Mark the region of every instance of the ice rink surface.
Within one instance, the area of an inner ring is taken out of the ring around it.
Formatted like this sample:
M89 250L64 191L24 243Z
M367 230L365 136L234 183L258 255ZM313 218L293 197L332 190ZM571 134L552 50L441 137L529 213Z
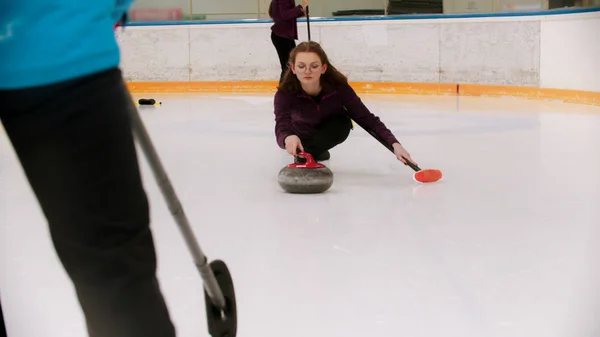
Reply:
M422 168L439 168L445 178L436 184L420 185L411 179L413 172L360 128L353 130L347 142L331 150L332 159L326 163L336 175L333 187L322 195L291 195L283 193L277 183L277 172L292 159L275 145L272 95L139 95L163 101L162 106L141 106L140 111L203 248L210 259L224 259L232 271L238 299L240 337L598 337L600 328L600 107L510 98L362 95L363 101L393 131ZM85 327L72 287L53 251L44 219L3 131L0 140L0 290L10 337L85 337ZM159 278L180 337L208 336L201 279L141 153L159 261Z

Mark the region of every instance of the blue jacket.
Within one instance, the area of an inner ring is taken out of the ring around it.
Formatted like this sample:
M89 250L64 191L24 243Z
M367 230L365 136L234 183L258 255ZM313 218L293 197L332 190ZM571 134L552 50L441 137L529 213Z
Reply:
M0 89L18 89L51 84L102 71L120 65L120 55L113 27L129 9L133 0L0 0Z

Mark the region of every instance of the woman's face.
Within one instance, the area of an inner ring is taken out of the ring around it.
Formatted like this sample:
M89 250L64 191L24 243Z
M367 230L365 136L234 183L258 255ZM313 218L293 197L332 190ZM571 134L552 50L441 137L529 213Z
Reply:
M317 53L309 52L299 52L296 56L295 63L292 68L293 73L297 76L298 80L303 84L308 84L319 83L321 75L325 73L328 65L323 65Z

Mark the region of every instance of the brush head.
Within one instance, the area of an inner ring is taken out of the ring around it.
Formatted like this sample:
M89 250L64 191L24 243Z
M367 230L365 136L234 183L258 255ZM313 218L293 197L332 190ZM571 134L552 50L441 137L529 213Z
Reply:
M415 181L422 183L430 183L439 181L442 177L442 173L440 170L436 169L423 169L416 172L414 173L413 177Z
M204 292L208 329L210 336L215 337L236 337L237 331L237 308L236 297L232 277L226 263L220 260L215 260L209 264L210 267L222 292L225 299L225 309L223 310L214 305L209 295L205 289Z

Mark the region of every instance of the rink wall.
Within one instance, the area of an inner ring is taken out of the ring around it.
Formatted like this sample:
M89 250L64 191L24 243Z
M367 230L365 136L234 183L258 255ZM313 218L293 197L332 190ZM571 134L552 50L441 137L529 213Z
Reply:
M310 18L311 38L323 45L333 64L347 75L357 91L363 93L496 95L554 99L600 106L600 7L529 13L518 13L365 17ZM187 92L274 92L280 70L277 56L270 39L270 20L239 20L235 21L202 21L194 22L134 23L117 32L122 51L122 69L133 93ZM306 21L299 20L299 41L307 40Z

